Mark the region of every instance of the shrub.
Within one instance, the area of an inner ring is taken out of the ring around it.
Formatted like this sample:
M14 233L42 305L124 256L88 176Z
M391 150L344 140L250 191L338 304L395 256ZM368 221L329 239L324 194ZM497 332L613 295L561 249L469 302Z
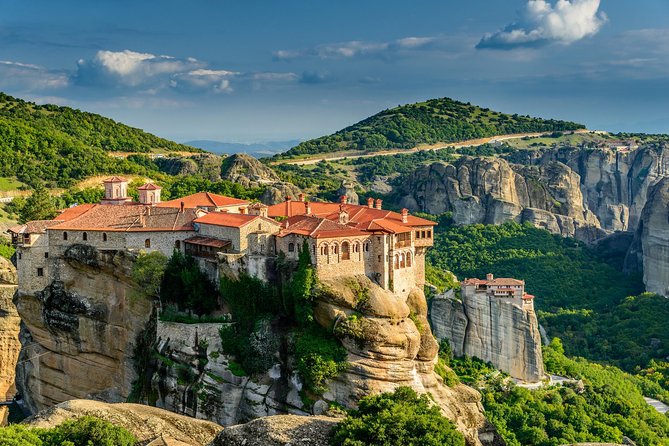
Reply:
M149 296L157 296L159 292L164 273L169 259L159 251L154 251L149 253L141 252L138 257L132 268L132 277L143 289Z
M331 379L343 372L349 367L346 361L347 352L337 339L320 327L314 325L296 336L295 353L298 371L305 381L307 389L313 393L322 394L326 389L327 380Z
M137 440L130 432L109 422L90 416L86 416L73 420L67 420L54 428L46 429L32 428L16 425L0 428L0 446L132 446L136 444Z
M441 415L439 408L433 404L427 395L418 396L415 391L407 387L400 387L393 392L367 397L360 400L358 410L350 412L347 418L336 427L330 445L345 446L391 446L402 445L425 446L465 446L464 438L455 428L452 422Z

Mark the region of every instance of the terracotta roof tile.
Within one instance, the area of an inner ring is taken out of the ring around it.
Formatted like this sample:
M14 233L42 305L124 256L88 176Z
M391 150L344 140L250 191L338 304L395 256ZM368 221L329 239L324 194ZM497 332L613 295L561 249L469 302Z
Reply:
M109 205L99 204L92 207L87 211L78 216L50 227L49 229L64 230L116 231L129 231L133 232L152 231L193 231L192 223L197 217L196 213L192 208L180 213L180 209L166 208L161 208L139 205Z
M296 234L308 236L315 238L332 238L356 236L364 236L368 234L356 228L341 224L337 222L320 217L312 216L296 216L290 218L284 222L284 228L277 236L282 237L292 234Z
M145 184L139 187L138 186L138 190L159 190L163 189L159 186L153 183L145 183Z
M104 179L104 183L112 183L123 182L127 182L128 180L122 177L116 176L114 176L105 180Z
M14 226L8 229L8 231L17 234L32 234L45 233L46 229L51 226L61 223L61 221L57 220L37 220L33 221L30 221L24 224Z
M191 195L159 203L155 206L162 207L180 208L182 201L184 204L185 208L210 207L220 207L249 204L249 201L228 197L207 192L200 192Z
M195 236L185 239L184 242L186 243L204 246L209 246L217 248L222 248L231 245L231 241L229 240L216 239L216 238L200 236Z
M258 215L241 214L237 214L222 212L211 212L196 219L194 223L207 224L228 227L242 227L258 219L264 220L272 223L278 226L280 224L275 221Z

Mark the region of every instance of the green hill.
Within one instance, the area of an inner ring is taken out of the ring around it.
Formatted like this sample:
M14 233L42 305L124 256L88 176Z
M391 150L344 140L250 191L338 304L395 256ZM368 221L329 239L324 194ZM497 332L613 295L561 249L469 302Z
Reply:
M447 143L507 134L562 131L584 129L583 125L572 122L505 114L447 98L442 98L398 107L386 110L331 135L304 142L276 158L287 158L301 155L318 154L349 150L378 150L392 148L412 148L419 144Z
M146 156L128 156L124 158L113 157L107 152L144 153L177 151L200 152L201 150L178 144L98 115L55 105L38 105L0 93L0 177L15 177L25 183L32 185L44 180L50 185L66 187L81 179L94 175L113 173L142 174L146 168Z

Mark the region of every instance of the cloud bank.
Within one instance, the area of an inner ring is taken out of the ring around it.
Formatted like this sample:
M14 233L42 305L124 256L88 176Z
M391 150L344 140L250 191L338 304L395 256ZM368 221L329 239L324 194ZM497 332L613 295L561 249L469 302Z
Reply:
M477 45L476 49L511 49L525 47L538 47L553 43L570 44L597 33L607 20L606 13L599 11L601 0L557 0L554 6L546 0L528 0L523 16L519 22L507 26L501 30L484 36Z

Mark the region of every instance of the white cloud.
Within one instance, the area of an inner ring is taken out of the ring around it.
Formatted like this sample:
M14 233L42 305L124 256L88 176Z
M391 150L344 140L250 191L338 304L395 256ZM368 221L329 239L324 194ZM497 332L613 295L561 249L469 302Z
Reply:
M319 45L314 47L297 50L278 50L273 53L274 58L280 60L290 60L305 57L315 57L323 59L348 58L363 56L387 56L405 51L422 50L431 48L443 50L449 45L452 44L451 40L445 37L407 37L391 41L381 42L353 41Z
M606 13L599 11L601 0L557 0L554 6L547 0L528 0L524 14L519 23L512 24L497 32L485 35L476 46L480 49L511 49L521 47L541 46L553 42L569 44L596 34L607 20Z
M16 91L29 92L61 89L69 86L69 78L67 74L61 71L50 70L46 68L36 65L13 61L2 60L0 63L0 89Z

